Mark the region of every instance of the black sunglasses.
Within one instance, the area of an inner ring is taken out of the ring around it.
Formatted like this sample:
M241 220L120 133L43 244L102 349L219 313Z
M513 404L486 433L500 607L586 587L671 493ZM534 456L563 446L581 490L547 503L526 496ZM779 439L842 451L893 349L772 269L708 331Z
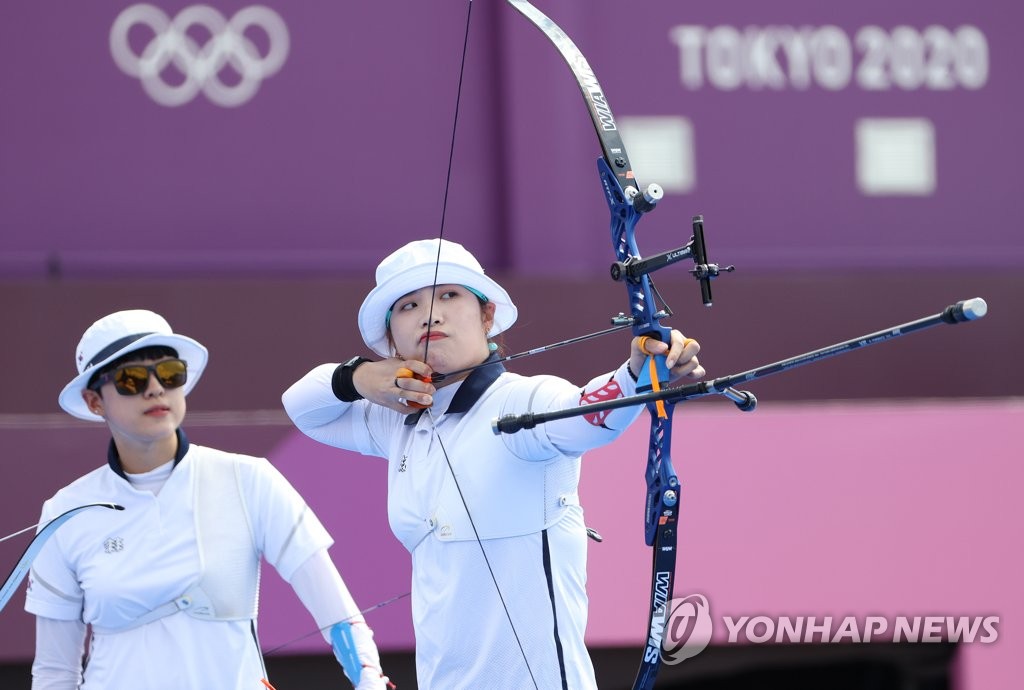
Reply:
M101 375L89 388L96 391L108 382L113 382L116 390L120 395L131 396L143 393L148 386L149 378L151 373L155 376L162 387L168 390L179 388L187 382L187 363L180 359L168 359L152 365L136 364L126 364Z

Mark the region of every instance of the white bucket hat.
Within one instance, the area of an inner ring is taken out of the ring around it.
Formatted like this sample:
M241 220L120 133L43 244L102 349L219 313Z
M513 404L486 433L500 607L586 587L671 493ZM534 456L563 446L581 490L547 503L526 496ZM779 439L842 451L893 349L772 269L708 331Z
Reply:
M174 333L166 320L156 313L146 310L128 310L110 314L97 321L85 331L76 350L76 364L79 374L64 387L58 398L60 406L71 415L87 421L103 421L102 417L91 412L81 395L93 374L105 365L129 352L153 346L164 346L173 348L188 365L187 381L183 389L185 394L189 393L199 380L208 360L208 350L194 339Z
M370 349L384 357L392 356L386 333L386 314L398 299L407 294L430 285L437 284L457 284L465 286L483 295L495 305L494 322L487 336L492 337L506 330L515 323L518 311L508 294L498 283L485 275L482 266L462 245L442 239L430 239L411 242L385 258L376 269L376 287L368 294L359 310L358 323L363 340Z

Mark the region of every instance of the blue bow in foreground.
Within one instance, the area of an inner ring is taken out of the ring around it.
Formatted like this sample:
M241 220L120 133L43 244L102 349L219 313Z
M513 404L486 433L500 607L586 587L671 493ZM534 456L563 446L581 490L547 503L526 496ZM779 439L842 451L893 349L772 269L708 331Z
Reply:
M611 271L613 279L626 283L633 334L669 342L671 329L659 323L672 312L659 308L655 301L656 292L648 274L655 270L690 257L696 265L692 273L700 281L704 305L711 305L710 280L726 269L707 263L702 218L694 217L694 236L685 247L644 259L636 246L635 228L642 215L653 209L663 195L661 188L653 183L641 191L637 183L609 104L588 62L570 38L549 18L525 0L508 0L509 4L531 21L551 40L571 69L585 100L603 151L597 163L600 179L611 216L610 232L615 258ZM648 624L649 632L634 690L648 690L652 688L661 663L661 644L668 601L672 598L675 565L679 498L679 482L671 461L672 402L659 400L646 404L652 418L646 469L647 491L645 511L645 537L654 554ZM667 384L669 377L663 355L650 357L638 379L638 393L657 391Z

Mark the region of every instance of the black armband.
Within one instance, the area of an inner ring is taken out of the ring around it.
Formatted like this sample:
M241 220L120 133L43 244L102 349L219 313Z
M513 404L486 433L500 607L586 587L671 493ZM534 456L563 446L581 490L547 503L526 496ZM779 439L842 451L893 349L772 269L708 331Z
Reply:
M363 398L356 389L353 383L353 374L356 368L360 365L371 360L358 356L356 356L336 368L332 377L332 390L335 396L340 400L344 402L353 402Z

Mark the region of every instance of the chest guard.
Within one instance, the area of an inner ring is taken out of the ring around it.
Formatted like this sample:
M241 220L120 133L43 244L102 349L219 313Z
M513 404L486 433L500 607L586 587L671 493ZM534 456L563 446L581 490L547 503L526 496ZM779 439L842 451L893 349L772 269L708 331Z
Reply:
M198 545L199 569L197 580L181 596L156 608L127 625L116 629L94 628L99 633L121 632L136 628L179 611L198 619L215 621L248 620L256 618L258 608L259 576L259 552L255 546L240 481L238 460L232 455L194 446L189 460L193 463L191 481L194 510L194 522Z

